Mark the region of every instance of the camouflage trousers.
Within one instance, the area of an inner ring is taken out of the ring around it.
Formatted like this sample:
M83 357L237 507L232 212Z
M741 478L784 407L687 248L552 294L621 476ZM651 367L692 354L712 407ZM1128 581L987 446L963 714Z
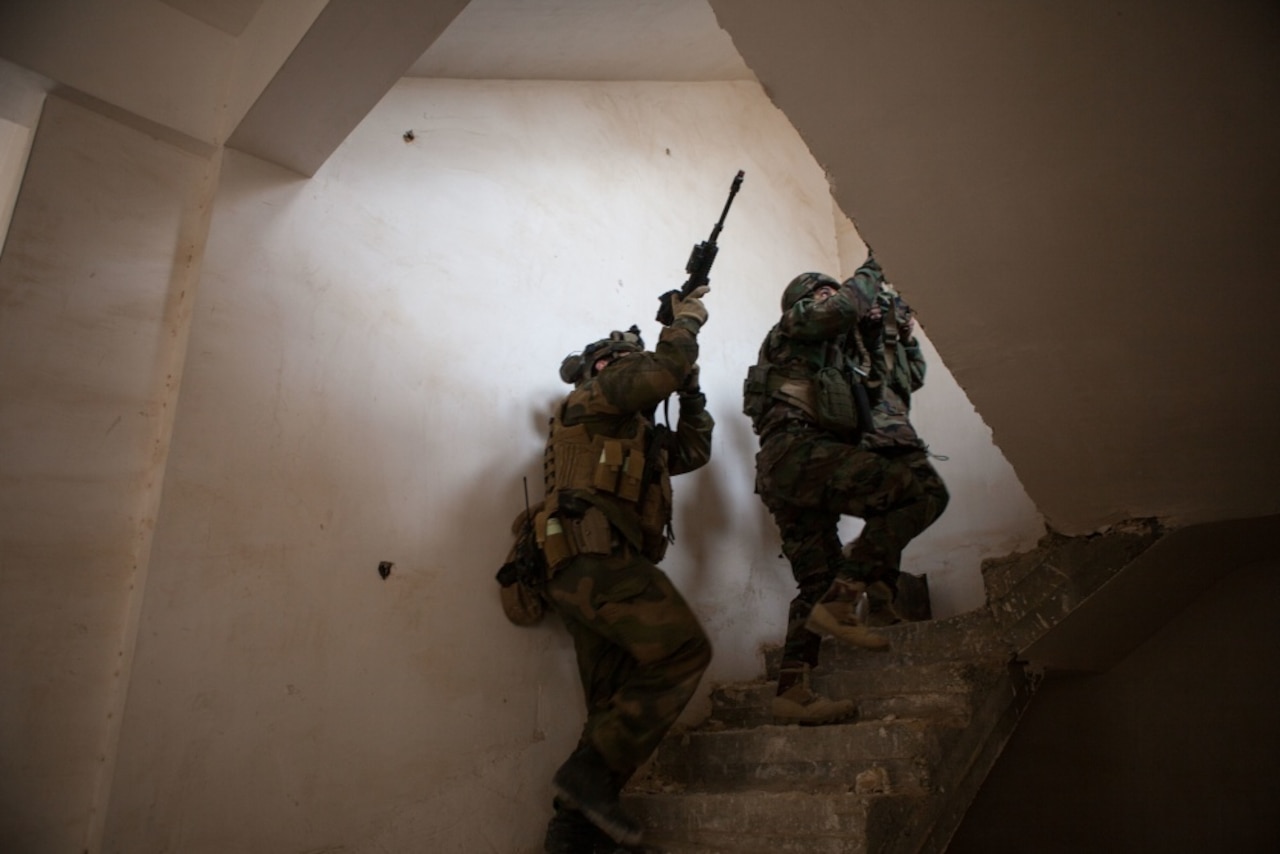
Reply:
M911 448L870 450L813 433L783 434L768 438L757 456L757 489L779 528L783 552L789 560L799 591L791 603L783 655L783 668L817 665L821 638L804 627L809 614L837 578L866 582L883 581L893 588L900 570L903 549L942 514L949 500L948 491L923 450ZM865 527L853 545L843 554L837 527L842 514L864 519Z
M588 712L581 742L592 744L625 780L649 758L691 698L711 658L711 645L695 614L665 574L643 556L629 553L608 555L580 555L570 560L547 584L547 594L573 639Z

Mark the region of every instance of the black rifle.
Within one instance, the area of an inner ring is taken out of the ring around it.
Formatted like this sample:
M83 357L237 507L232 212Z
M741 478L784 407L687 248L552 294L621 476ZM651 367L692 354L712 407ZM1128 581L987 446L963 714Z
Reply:
M664 326L669 326L674 319L672 305L672 301L674 296L686 297L696 289L709 284L709 272L718 252L717 239L730 206L739 190L744 177L744 172L739 170L732 184L728 198L718 221L714 227L708 240L695 245L686 264L687 280L681 289L666 292L659 297L660 306L655 319Z

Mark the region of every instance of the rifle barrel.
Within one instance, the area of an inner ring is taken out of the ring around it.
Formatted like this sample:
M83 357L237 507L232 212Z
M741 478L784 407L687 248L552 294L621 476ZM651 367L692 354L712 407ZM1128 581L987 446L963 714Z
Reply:
M744 170L739 170L732 183L730 192L718 221L713 229L711 236L708 242L714 243L721 231L729 209L733 201L741 186L744 176Z

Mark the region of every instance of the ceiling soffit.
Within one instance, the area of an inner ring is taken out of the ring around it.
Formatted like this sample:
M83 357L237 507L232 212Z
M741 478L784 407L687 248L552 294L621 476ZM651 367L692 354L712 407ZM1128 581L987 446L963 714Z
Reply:
M264 0L161 0L161 2L189 16L235 37L241 35L261 6Z

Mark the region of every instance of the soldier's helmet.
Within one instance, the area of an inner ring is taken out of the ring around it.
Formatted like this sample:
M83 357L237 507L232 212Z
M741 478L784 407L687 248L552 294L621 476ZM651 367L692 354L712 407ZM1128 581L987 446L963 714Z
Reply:
M835 279L824 274L813 272L806 272L795 277L785 288L781 300L781 310L785 313L801 299L810 294L820 286L825 285L838 289L841 285Z
M563 360L560 370L561 379L565 382L577 386L593 375L595 361L609 355L644 351L644 344L637 326L633 325L626 331L612 331L607 338L598 340L587 345L580 354L571 354Z

